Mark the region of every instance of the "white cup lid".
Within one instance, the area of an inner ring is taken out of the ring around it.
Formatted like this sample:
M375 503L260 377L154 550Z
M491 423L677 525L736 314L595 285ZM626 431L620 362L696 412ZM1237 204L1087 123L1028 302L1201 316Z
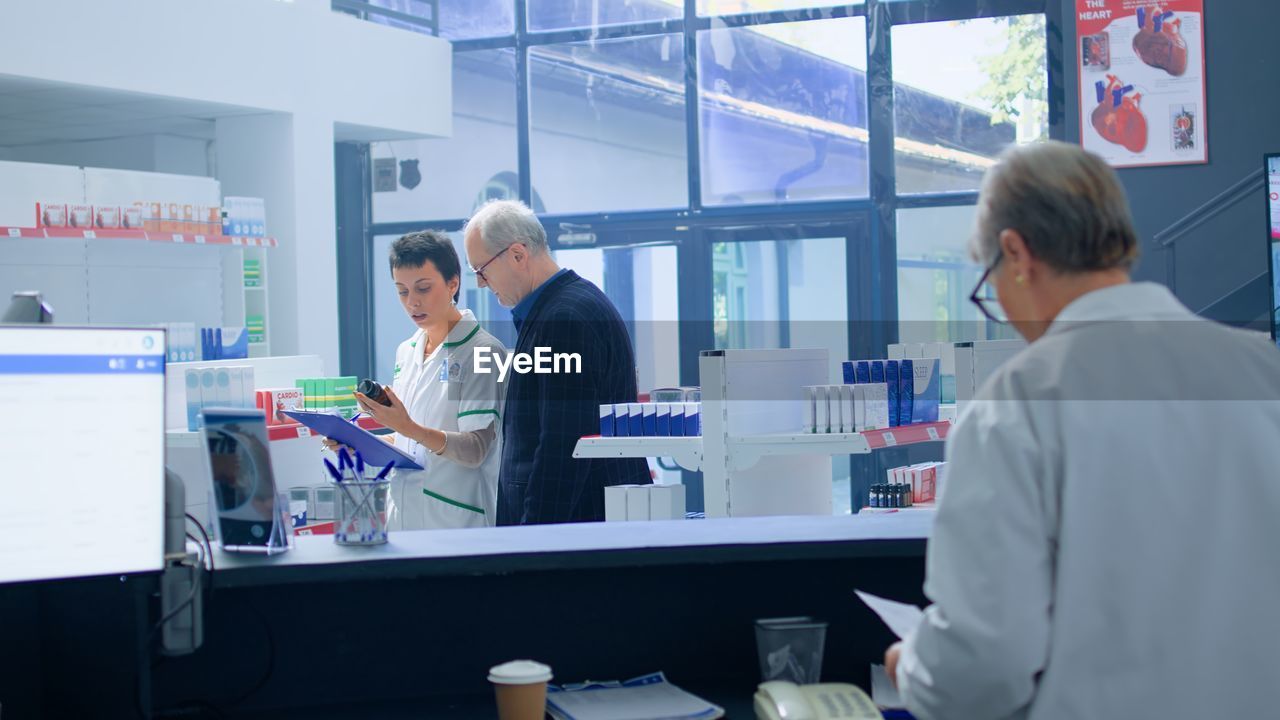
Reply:
M515 660L490 668L488 680L496 684L519 685L546 682L552 680L552 672L550 666L531 660Z

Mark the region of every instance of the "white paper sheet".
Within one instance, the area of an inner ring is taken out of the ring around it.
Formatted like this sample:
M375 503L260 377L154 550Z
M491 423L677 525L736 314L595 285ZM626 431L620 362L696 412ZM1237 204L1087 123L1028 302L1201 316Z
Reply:
M916 606L886 599L859 590L855 592L885 623L896 636L901 639L918 625L923 616L923 611Z
M891 682L884 665L871 664L871 677L872 699L875 704L881 708L890 709L899 709L904 707L896 686Z

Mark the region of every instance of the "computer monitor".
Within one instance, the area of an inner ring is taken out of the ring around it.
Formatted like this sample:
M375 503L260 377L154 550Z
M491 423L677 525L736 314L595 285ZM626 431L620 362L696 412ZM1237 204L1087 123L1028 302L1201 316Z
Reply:
M1280 344L1280 152L1264 156L1264 168L1267 192L1268 226L1269 288L1268 298L1270 302L1269 315L1273 340Z
M162 329L112 329L38 326L0 326L0 436L5 450L0 460L0 583L153 572L163 569L165 414L164 391L165 337Z

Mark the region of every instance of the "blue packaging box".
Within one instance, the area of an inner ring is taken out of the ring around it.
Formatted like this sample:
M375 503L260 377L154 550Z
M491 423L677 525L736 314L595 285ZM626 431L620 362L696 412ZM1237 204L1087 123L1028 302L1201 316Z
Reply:
M685 404L682 402L670 403L669 435L673 437L680 437L684 436L685 413Z
M629 416L629 403L617 403L613 405L614 425L614 436L619 437L626 437L630 436Z
M611 404L599 405L600 429L600 435L603 437L610 437L614 436L614 406Z
M870 373L870 361L858 361L856 367L856 382L859 384L866 384L871 382Z
M870 382L875 383L881 383L886 382L885 377L885 360L870 360Z
M899 423L899 409L900 381L899 360L885 360L885 383L887 387L889 418L890 427L897 427Z
M929 423L938 421L941 390L940 360L936 358L914 359L913 376L913 401L911 419L911 423Z
M700 411L700 403L685 403L685 409L684 436L701 436Z
M855 362L851 361L844 361L842 364L842 368L843 384L856 384Z
M642 421L643 435L647 437L652 437L657 436L656 417L657 410L656 403L642 403Z
M900 380L899 385L899 425L911 424L913 416L914 394L914 360L905 358L899 361Z
M633 437L640 437L644 436L643 421L643 405L640 403L628 403L628 413L629 435Z

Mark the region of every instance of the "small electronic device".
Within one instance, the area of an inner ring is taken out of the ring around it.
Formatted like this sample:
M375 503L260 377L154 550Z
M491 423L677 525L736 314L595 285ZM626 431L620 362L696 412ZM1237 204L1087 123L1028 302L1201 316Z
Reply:
M203 424L201 434L207 449L211 481L210 509L216 516L213 533L224 551L272 554L288 550L291 545L292 525L288 512L288 503L277 490L270 458L264 414L262 410L233 408L206 408L202 410Z
M824 683L808 685L799 685L782 681L771 681L760 685L754 699L754 709L757 720L880 720L883 716L867 694L855 685L842 683Z

